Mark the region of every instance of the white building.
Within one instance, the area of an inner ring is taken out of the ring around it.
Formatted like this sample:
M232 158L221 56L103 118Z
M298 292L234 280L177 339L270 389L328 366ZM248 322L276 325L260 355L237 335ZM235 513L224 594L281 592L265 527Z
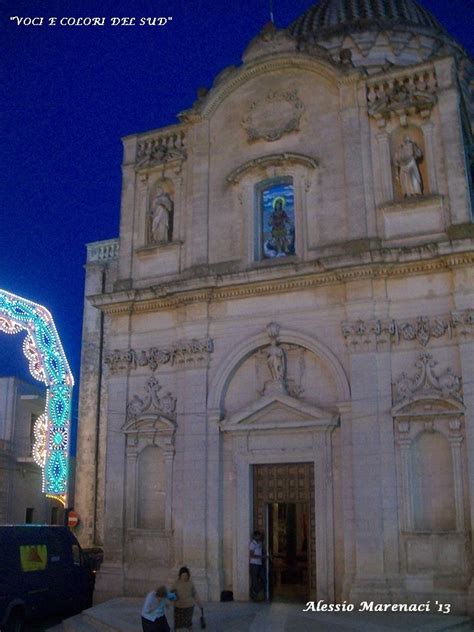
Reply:
M45 392L43 388L14 377L2 377L0 381L0 524L40 523L59 524L62 519L63 511L57 502L47 499L42 492L42 470L35 462L32 455L34 439L34 424L45 410Z
M440 599L460 610L474 611L471 538L474 507L474 257L469 156L472 105L467 88L473 60L415 0L321 0L285 31L268 26L245 49L242 66L226 68L173 127L125 138L120 238L88 246L76 498L84 545L103 544L106 558L96 585L99 597L142 593L159 578L173 577L180 564L188 564L204 598L218 599L222 589L232 589L237 600L248 598L248 541L254 527L266 531L273 556L271 580L274 597L316 598L331 601L373 599L388 602Z

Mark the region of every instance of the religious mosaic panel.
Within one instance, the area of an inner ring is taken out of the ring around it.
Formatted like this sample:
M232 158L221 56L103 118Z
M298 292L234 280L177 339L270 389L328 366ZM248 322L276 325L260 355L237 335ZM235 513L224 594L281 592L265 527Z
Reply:
M271 182L266 186L260 187L259 202L259 210L261 217L261 234L262 244L261 248L262 258L270 258L283 257L295 254L295 228L294 195L292 178L286 178Z

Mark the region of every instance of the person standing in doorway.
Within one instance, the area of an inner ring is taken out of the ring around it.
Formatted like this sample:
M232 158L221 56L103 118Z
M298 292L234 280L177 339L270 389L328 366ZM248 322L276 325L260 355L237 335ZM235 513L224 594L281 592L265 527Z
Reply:
M250 596L253 601L257 601L259 598L259 594L264 586L264 575L262 535L260 531L255 530L249 548L250 589Z

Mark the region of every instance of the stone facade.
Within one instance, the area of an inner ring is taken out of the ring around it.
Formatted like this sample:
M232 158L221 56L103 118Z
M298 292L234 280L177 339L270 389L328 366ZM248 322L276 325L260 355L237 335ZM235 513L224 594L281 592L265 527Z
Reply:
M225 69L176 126L125 138L120 239L88 246L80 399L76 507L81 516L80 537L85 545L103 545L106 559L97 581L98 597L143 593L159 579L171 578L182 563L189 565L203 597L218 600L222 589L232 589L236 599L248 599L248 540L258 518L254 466L311 465L310 557L308 596L331 601L372 599L389 602L441 599L461 611L473 611L471 529L474 512L474 257L469 170L465 151L471 140L462 82L462 56L455 45L434 46L427 37L417 58L413 37L405 50L395 36L377 39L352 57L349 49L362 39L359 31L343 50L299 38L296 26L286 32L267 27L246 49L241 67Z

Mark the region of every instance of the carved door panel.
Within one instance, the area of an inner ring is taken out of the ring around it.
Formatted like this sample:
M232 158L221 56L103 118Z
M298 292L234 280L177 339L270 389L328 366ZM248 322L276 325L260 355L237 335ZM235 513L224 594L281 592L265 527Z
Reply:
M303 599L316 592L316 564L314 480L314 468L312 463L257 465L253 466L253 490L254 528L264 533L266 526L271 530L270 536L272 560L270 577L272 586L273 596L282 598L293 597Z

